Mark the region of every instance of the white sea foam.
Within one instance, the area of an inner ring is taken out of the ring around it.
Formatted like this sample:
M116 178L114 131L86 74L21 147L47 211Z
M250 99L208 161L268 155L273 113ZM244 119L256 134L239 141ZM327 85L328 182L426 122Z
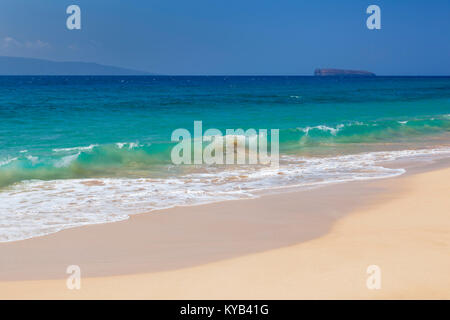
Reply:
M1 160L0 161L0 167L8 164L18 159L19 158L15 157L13 158L9 158Z
M36 156L29 155L25 157L34 165L38 163L39 162L39 158Z
M119 142L115 144L119 149L123 149L126 145L127 146L129 150L130 148L130 150L138 147L142 147L142 145L136 142Z
M59 168L68 167L72 162L76 160L81 153L82 152L78 152L78 153L71 155L66 156L56 161L55 160L54 167Z
M357 121L352 121L352 122L344 124L339 124L335 126L337 127L330 127L325 125L321 125L304 127L299 127L296 129L302 131L307 135L309 135L310 131L316 130L325 132L329 132L333 135L336 136L338 132L339 132L346 127L357 126L377 126L379 125L375 123L369 124Z
M244 166L226 170L215 167L208 167L207 172L187 174L165 179L123 179L115 178L93 179L76 179L45 181L36 180L22 182L0 192L0 242L14 241L54 233L60 230L84 225L111 222L127 219L129 215L177 206L195 205L212 202L256 197L261 190L278 188L318 186L331 183L394 177L402 174L406 171L400 168L394 169L383 166L384 162L402 159L429 159L439 156L450 157L450 148L437 148L432 149L374 152L322 158L314 158L291 156L282 156L279 169L266 167Z
M122 149L127 143L118 142L117 144L116 142L116 146L120 149Z
M70 148L59 148L53 149L53 152L63 152L80 151L87 151L91 150L96 147L98 147L98 144L93 144L89 146L72 147Z
M335 127L337 128L329 127L324 125L312 126L314 127L298 128L298 129L302 131L307 135L308 135L310 131L315 129L318 130L323 131L327 131L331 133L332 135L336 135L345 125L344 124L340 124Z

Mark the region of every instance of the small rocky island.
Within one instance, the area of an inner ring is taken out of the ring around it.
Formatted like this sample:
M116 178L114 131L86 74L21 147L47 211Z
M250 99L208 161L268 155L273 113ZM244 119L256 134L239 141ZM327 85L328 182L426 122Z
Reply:
M356 77L370 77L377 76L373 73L367 71L357 70L333 69L317 69L313 72L315 76L335 76Z

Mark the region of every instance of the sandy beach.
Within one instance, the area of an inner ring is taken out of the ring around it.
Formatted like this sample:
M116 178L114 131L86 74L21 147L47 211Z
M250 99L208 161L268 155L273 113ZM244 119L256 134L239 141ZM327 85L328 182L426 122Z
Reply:
M450 299L450 197L450 168L440 168L390 179L332 185L319 189L269 195L257 199L232 201L199 206L175 208L136 216L123 222L70 229L49 236L22 241L0 244L0 299L117 299L379 299ZM82 273L81 290L67 290L66 285L66 269L68 265L79 265ZM381 271L381 289L369 290L366 285L369 265L377 265Z
M229 1L210 3L179 1L139 1L137 6L124 1L27 1L1 0L0 5L0 295L1 300L146 300L146 311L167 314L168 318L245 316L288 318L281 313L302 313L305 300L450 300L450 41L450 1L379 2Z

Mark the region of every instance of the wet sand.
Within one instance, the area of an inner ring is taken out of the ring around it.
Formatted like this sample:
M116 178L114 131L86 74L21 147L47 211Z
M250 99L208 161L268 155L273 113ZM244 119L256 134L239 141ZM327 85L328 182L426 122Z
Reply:
M450 169L437 169L391 179L330 185L319 189L267 195L258 199L231 201L192 207L182 207L133 216L128 221L66 230L49 236L22 241L0 244L0 298L231 298L268 299L334 298L450 298L450 212ZM82 272L82 290L69 291L65 286L67 265L80 265ZM383 277L381 290L367 290L367 265L380 265Z

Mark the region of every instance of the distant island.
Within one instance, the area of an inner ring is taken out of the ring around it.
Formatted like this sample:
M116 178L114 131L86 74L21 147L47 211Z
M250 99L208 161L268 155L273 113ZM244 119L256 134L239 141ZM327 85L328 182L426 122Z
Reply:
M366 71L360 70L355 70L335 69L317 69L313 72L315 76L348 76L367 77L371 77L376 76L374 73Z
M12 57L0 57L0 75L109 75L150 75L150 73L129 69L92 63L82 62L59 62L47 60L30 58Z

